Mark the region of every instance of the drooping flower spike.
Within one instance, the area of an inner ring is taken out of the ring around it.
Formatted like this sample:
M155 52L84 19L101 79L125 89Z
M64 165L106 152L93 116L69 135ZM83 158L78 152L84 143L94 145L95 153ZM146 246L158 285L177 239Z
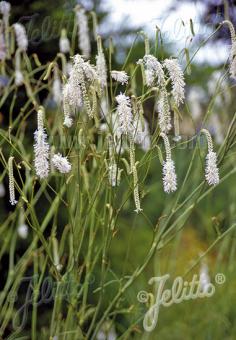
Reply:
M55 168L61 173L63 173L65 174L70 172L71 170L71 165L67 158L68 157L63 157L59 152L58 154L54 154L52 158L52 163Z
M11 205L16 205L17 203L16 199L15 198L15 193L14 178L13 167L13 163L14 157L10 157L8 161L9 180L9 191L10 201Z
M230 62L230 70L229 68L230 75L232 78L236 78L236 38L235 29L231 21L227 20L226 20L221 23L223 24L227 24L229 28L231 36L231 46L229 58Z
M73 66L70 72L70 75L67 83L64 87L63 92L64 120L64 124L69 128L72 124L71 111L74 111L78 108L84 106L89 117L89 118L93 118L94 114L93 108L91 108L88 90L93 88L93 94L94 92L94 84L99 82L97 73L94 66L84 60L78 53L73 59ZM93 99L93 105L96 98L94 94Z
M170 76L171 81L172 85L172 94L177 107L182 103L183 103L185 97L184 90L185 84L183 71L182 71L177 59L165 59L163 64L166 69L167 69Z
M157 58L151 55L145 55L144 57L137 62L137 64L141 64L144 65L145 79L147 86L151 87L152 86L162 87L165 86L165 77L163 69L161 64L157 59Z
M219 182L219 170L217 164L217 157L216 153L213 150L213 145L212 138L208 130L206 129L202 129L201 132L202 133L206 136L208 148L208 152L206 157L205 176L206 180L209 185L217 185Z
M118 115L119 125L116 132L115 133L119 134L123 134L127 136L133 135L134 132L133 117L132 111L130 98L126 96L127 95L121 93L121 94L116 97L116 100L118 104L117 111Z
M175 166L174 162L171 157L171 150L168 138L166 134L162 133L160 135L163 139L165 147L166 155L166 161L163 162L163 184L164 192L168 193L173 192L177 190L177 178L175 170Z
M111 77L115 80L123 85L128 83L128 81L129 77L125 71L117 71L113 70L112 72L111 70Z

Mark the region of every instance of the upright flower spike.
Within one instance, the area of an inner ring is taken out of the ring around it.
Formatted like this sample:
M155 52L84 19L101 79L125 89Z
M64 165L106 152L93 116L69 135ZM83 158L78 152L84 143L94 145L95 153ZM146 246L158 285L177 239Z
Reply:
M35 153L34 163L37 176L39 176L40 179L47 178L49 173L49 150L50 148L48 143L47 142L47 135L44 128L44 122L43 124L44 114L44 108L40 107L37 114L38 118L38 127L36 131L34 133L35 144L34 145L34 155Z
M28 45L28 39L26 33L25 27L21 24L19 23L15 23L13 26L15 31L17 44L19 49L22 51L27 51Z
M162 66L158 60L157 59L157 58L151 55L146 55L136 63L141 64L145 65L144 66L146 82L147 86L151 87L152 86L159 86L163 87L165 84L165 77L164 72Z
M177 59L165 59L164 64L163 62L164 68L165 66L168 71L172 84L172 92L174 100L177 106L177 107L182 103L183 103L185 97L184 90L185 84L183 71L182 71Z
M231 36L231 46L229 58L230 62L230 70L229 68L230 75L232 78L236 78L236 38L235 29L231 21L227 20L226 20L221 23L223 24L227 24L229 28Z
M11 8L11 4L9 2L5 1L0 1L0 12L3 16L3 21L6 28L8 25L10 13Z
M158 120L160 129L163 133L167 134L172 127L171 122L171 117L170 108L168 100L168 94L165 87L162 87L160 91L159 97L156 106L157 106L158 116Z
M67 33L65 29L62 29L61 32L61 34L59 42L59 46L60 52L65 54L70 52L70 42L67 36Z
M14 157L10 157L8 161L9 180L9 192L10 200L11 205L16 205L17 203L17 202L15 198L15 193L14 178L13 167L13 163Z
M90 56L91 48L89 34L88 21L84 8L80 7L82 6L77 5L75 9L77 21L78 28L79 42L79 47L82 53L82 54L85 58L89 58Z
M52 158L52 163L55 168L61 173L63 173L65 174L70 172L71 170L71 165L68 160L67 157L63 157L59 152L58 154L54 154Z
M103 52L102 45L101 37L99 36L98 35L97 39L98 55L97 53L96 60L96 68L98 77L102 88L105 88L107 85L107 69L105 57Z
M127 136L129 136L133 134L134 133L133 118L130 98L121 93L121 94L116 97L116 100L118 104L117 110L119 122L119 125L117 133L119 134L123 134Z
M171 157L171 150L168 138L165 133L162 133L159 135L163 138L165 147L166 155L166 161L163 162L163 182L164 192L168 193L173 192L177 190L177 178L175 170L175 166L174 162Z
M111 70L111 77L116 81L122 84L123 85L128 83L128 81L129 77L125 71L117 71L113 70L112 72Z
M213 145L212 138L208 130L206 129L202 129L201 132L206 136L208 148L208 152L206 158L205 177L208 184L209 185L217 185L219 182L219 170L217 164L217 156L215 152L213 150Z

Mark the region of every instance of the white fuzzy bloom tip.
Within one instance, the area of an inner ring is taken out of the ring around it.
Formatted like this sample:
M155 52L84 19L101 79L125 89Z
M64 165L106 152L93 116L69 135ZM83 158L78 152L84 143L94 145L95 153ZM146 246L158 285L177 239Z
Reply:
M145 68L145 74L146 82L147 86L155 86L155 80L157 84L158 85L163 86L165 82L165 79L164 72L160 63L154 56L150 55L145 55L144 58L139 60L138 63L139 64L143 64Z
M134 133L133 118L131 106L130 98L124 95L125 94L121 94L116 97L116 100L118 104L117 111L119 118L119 124L117 133L120 134L124 134L128 135Z
M17 44L20 50L25 51L27 50L28 46L28 39L26 33L25 27L21 24L20 23L16 23L12 26L14 26L16 36Z
M125 71L117 71L113 70L115 71L111 71L111 77L115 80L123 85L128 83L128 81L129 77Z
M163 64L167 69L169 73L172 84L172 92L176 105L178 106L182 103L183 103L185 97L184 90L185 84L183 71L181 69L177 59L166 59Z
M37 129L34 134L35 143L34 145L34 149L35 157L34 162L36 173L39 177L41 179L48 177L49 171L49 145L46 140L47 136L45 130L43 128Z
M163 163L163 180L164 192L168 193L173 192L177 190L177 177L175 171L175 166L173 161L171 160L167 160L167 161Z
M68 160L67 157L63 157L62 155L58 153L53 156L52 161L53 166L60 172L63 173L69 173L71 170L71 165Z
M0 1L0 12L5 16L9 16L9 15L11 8L11 4L9 2L5 1Z
M217 166L217 156L215 152L211 151L207 153L206 160L205 176L206 180L209 185L215 185L219 183L219 170Z

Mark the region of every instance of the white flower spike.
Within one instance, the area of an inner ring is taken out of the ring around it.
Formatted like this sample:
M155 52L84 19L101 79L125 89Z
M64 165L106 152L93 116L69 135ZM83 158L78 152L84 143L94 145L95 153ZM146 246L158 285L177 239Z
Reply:
M26 51L28 47L28 39L26 33L25 27L23 25L19 23L15 23L13 26L15 31L17 43L19 49L23 51Z
M47 142L47 135L45 131L43 122L44 110L41 106L38 110L38 127L36 131L34 133L35 144L34 145L34 155L35 153L34 163L37 176L41 179L47 178L49 173L49 150L50 148L48 143Z
M166 155L166 161L163 162L163 182L164 192L169 193L173 192L177 190L177 178L175 170L175 166L174 162L171 158L171 151L169 141L167 136L163 133L162 133L159 135L163 138L165 147Z
M157 59L157 58L151 55L146 55L136 63L141 64L145 65L144 66L146 82L147 86L151 87L152 86L159 86L163 87L165 84L165 77L164 72L162 66L158 60Z
M202 129L201 132L204 133L207 139L208 148L208 152L206 158L205 177L208 184L209 185L217 185L219 182L219 170L217 164L217 156L215 152L213 150L213 144L211 136L208 130L204 129Z
M119 121L119 125L117 131L114 133L123 134L129 136L133 134L134 133L133 118L130 98L121 93L121 94L116 97L116 100L118 104L117 110Z
M117 71L113 70L112 72L111 70L111 77L115 80L123 85L128 83L128 81L129 77L125 71Z
M52 162L53 166L60 172L65 174L70 172L71 170L71 165L68 160L67 157L63 157L60 153L53 155Z
M164 63L162 64L165 66L169 73L172 84L172 93L174 98L175 104L176 102L177 107L182 103L183 103L185 97L184 90L185 84L183 71L181 69L177 59L165 59Z

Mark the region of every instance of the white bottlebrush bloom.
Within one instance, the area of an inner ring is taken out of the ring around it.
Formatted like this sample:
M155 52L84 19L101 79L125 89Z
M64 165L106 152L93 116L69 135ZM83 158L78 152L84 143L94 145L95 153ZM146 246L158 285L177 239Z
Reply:
M215 185L219 183L219 170L217 166L217 156L215 152L211 151L207 153L206 160L205 177L206 179L208 184L211 185Z
M63 93L63 100L65 121L70 122L69 117L71 120L69 112L71 108L74 112L78 107L84 106L90 118L94 116L91 108L90 101L88 95L88 90L89 86L93 84L96 81L98 81L98 77L94 66L89 63L84 61L84 60L80 55L76 55L73 59L74 61L72 69L67 83L64 88ZM66 122L63 123L68 126Z
M156 107L158 114L158 120L160 129L163 133L167 134L172 127L171 122L171 117L170 108L168 100L168 95L166 90L164 87L160 90L160 94L158 99L156 103Z
M97 56L96 57L96 68L98 77L102 88L105 88L107 85L107 69L105 57L103 51L99 51Z
M59 172L64 173L69 173L71 170L71 165L68 160L67 157L63 157L59 152L58 154L54 154L52 159L52 163L53 165Z
M19 23L15 23L13 26L15 31L17 43L19 49L23 51L26 51L28 47L28 39L26 33L25 27L23 25Z
M121 93L121 94L116 97L116 100L118 104L117 110L119 121L118 128L116 132L119 134L122 134L129 135L134 133L133 118L130 98Z
M10 200L11 205L16 205L17 203L17 202L15 198L15 191L14 178L13 167L13 163L14 157L10 157L8 161L9 178L9 192Z
M205 135L207 140L208 152L206 157L205 176L206 180L209 185L215 185L219 183L219 170L217 164L217 156L215 152L213 150L213 144L211 135L207 129L202 129L201 132Z
M35 157L34 162L36 173L39 177L41 179L48 177L49 171L49 145L47 142L47 135L45 131L45 129L39 129L34 132L34 140L35 138L34 151Z
M0 11L2 15L9 16L11 8L11 4L9 2L5 1L0 1Z
M59 42L59 46L60 52L66 54L64 53L69 53L70 51L70 42L67 36L66 30L64 28L61 32L61 34Z
M230 70L229 68L230 75L232 78L236 78L236 40L233 40L232 43L230 54Z
M35 154L34 163L37 176L41 179L48 177L49 171L49 152L50 148L48 143L47 140L47 136L46 132L44 128L43 119L44 113L44 109L40 107L38 110L38 127L36 131L34 133L35 144L34 145L34 156Z
M17 232L20 238L25 239L27 239L29 231L29 230L28 226L24 223L23 223L19 225L17 229Z
M88 21L84 8L83 9L80 5L76 6L76 15L78 28L79 42L79 47L84 57L89 58L91 50L90 39L89 34Z
M177 178L175 170L175 166L174 162L171 158L171 151L169 141L167 136L163 133L162 133L159 135L163 138L165 147L166 155L166 161L163 162L163 182L164 192L168 193L173 192L177 190Z
M177 59L165 59L163 65L167 68L172 84L172 92L174 100L177 106L178 106L182 103L183 103L185 96L184 92L185 84L183 71L182 71Z
M129 77L125 71L117 71L113 70L112 72L111 70L111 77L115 80L123 85L128 83L128 81Z
M3 16L3 20L6 26L7 24L8 26L9 15L10 17L11 4L9 2L5 1L0 1L0 12Z
M147 86L164 86L165 82L165 78L164 73L162 66L158 60L153 56L148 54L138 61L138 64L143 64L144 66L146 82Z
M169 159L171 160L166 160L163 165L163 181L164 191L167 193L173 192L177 190L177 178L175 170L175 166L173 160Z

